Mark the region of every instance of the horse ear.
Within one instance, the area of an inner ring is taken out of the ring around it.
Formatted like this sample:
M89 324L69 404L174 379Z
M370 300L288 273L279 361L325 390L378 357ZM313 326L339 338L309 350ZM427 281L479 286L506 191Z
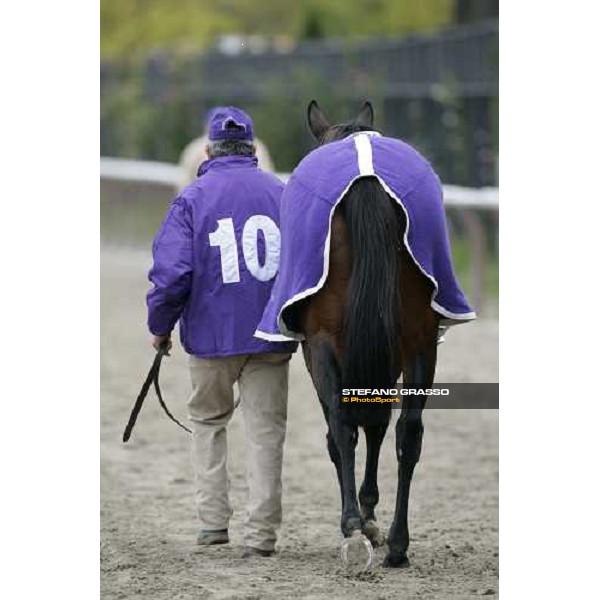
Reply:
M317 141L320 141L325 133L329 130L331 126L328 120L314 99L309 104L307 114L309 128Z
M354 124L359 126L371 128L373 126L374 116L374 111L372 105L369 101L365 101L359 111L358 115L354 120Z

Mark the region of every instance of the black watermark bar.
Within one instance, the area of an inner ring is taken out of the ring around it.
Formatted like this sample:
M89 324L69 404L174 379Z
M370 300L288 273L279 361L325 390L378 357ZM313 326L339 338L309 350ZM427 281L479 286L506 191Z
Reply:
M425 409L499 409L499 383L435 383L428 389L398 385L394 388L345 388L340 391L340 401L343 406L353 407L360 406L368 406L400 409L406 399L415 398L426 399Z

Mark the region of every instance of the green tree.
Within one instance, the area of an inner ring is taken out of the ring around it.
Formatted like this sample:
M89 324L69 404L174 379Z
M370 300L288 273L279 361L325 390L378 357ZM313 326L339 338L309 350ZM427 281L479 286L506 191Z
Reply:
M416 31L432 30L452 23L456 14L456 0L261 0L101 0L101 55L106 59L140 57L157 50L165 50L181 52L196 51L211 45L218 36L228 34L256 35L272 38L296 39L326 37L357 37L377 35L396 35Z

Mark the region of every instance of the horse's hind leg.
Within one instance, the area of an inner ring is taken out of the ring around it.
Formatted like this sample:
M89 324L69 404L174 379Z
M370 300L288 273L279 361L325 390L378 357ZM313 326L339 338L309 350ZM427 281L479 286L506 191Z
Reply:
M327 382L323 380L323 374L318 381L316 375L324 368L318 363L323 361L319 359L319 350L316 351L316 355L317 363L313 365L312 358L311 348L308 342L304 341L302 344L303 355L305 363L313 381L321 407L323 411L326 423L329 424L329 412L328 405L325 398L321 397L321 394L327 386ZM344 496L343 489L343 483L341 471L341 459L329 428L326 436L327 447L330 458L335 467L340 490L342 505ZM316 373L313 377L313 369Z
M349 537L354 531L362 529L363 522L358 505L355 476L355 452L358 436L357 428L344 421L339 404L339 398L336 393L336 403L331 407L329 415L329 424L331 436L339 453L341 467L342 497L342 508L341 529L344 536Z
M420 457L423 433L422 412L425 406L426 396L408 395L404 397L401 413L396 424L396 448L398 460L398 484L394 519L388 535L388 545L389 551L384 561L384 566L391 567L407 567L409 563L406 553L409 543L409 535L407 519L409 495L412 476L416 465ZM404 371L404 388L410 388L425 389L431 387L434 378L437 346L434 344L427 349L419 353Z
M331 344L325 339L318 339L314 337L308 342L309 348L305 350L305 359L309 358L311 376L324 410L329 428L328 437L328 448L330 456L336 467L341 489L342 503L341 531L347 538L356 530L362 530L362 520L358 505L355 477L355 451L358 435L357 428L344 421L341 408L341 380L340 369Z
M365 476L359 492L359 501L362 516L365 522L363 529L363 533L367 536L375 547L383 544L385 541L380 534L379 529L376 525L375 508L379 500L379 494L377 480L378 465L381 446L387 429L388 423L382 424L375 424L364 427L366 442L366 455Z
M332 435L330 428L327 433L327 446L329 455L331 460L335 466L339 484L341 497L342 507L344 500L344 489L342 473L341 466L341 457Z

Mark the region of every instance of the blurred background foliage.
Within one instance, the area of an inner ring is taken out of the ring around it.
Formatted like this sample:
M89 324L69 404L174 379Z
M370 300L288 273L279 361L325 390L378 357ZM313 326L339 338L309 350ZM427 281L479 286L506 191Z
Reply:
M360 99L368 97L376 107L376 126L389 135L403 138L416 146L433 162L446 182L476 186L495 184L497 169L497 20L488 18L497 2L454 0L426 0L402 2L382 0L261 3L238 1L203 2L142 0L119 3L103 0L103 58L101 66L101 154L177 162L182 147L202 131L205 111L217 104L237 104L249 111L255 120L257 133L269 147L279 170L290 171L312 146L305 124L305 109L309 100L316 97L335 122L352 116ZM193 26L196 13L206 6L201 28ZM256 31L277 32L259 36ZM373 35L370 31L395 32Z
M385 35L399 35L411 32L433 30L455 23L461 17L457 0L311 0L307 1L291 0L263 1L245 0L101 0L101 52L103 58L118 58L140 56L158 49L183 52L207 48L214 44L218 36L226 34L244 34L275 38L314 39L329 37L355 38ZM472 7L473 17L482 12L485 1L480 8Z

